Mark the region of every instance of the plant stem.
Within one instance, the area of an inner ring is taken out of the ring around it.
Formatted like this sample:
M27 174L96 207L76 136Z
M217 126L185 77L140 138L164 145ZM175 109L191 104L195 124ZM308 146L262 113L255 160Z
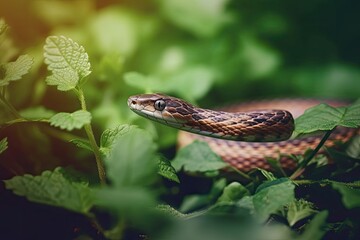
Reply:
M3 103L12 115L17 118L22 118L20 114L18 112L7 100L4 95L0 94L0 101L3 102Z
M6 127L14 124L21 123L49 123L49 120L47 119L27 119L20 117L21 118L14 119L1 124L0 127Z
M290 177L290 179L295 179L301 175L304 172L305 168L307 165L313 158L318 152L324 144L334 130L336 128L334 128L331 130L326 131L326 132L319 143L313 151L308 155L306 159L304 159L300 166Z
M91 124L85 124L84 127L86 133L89 140L90 145L94 153L96 161L98 172L99 177L101 184L105 184L106 183L105 170L103 162L101 158L101 154L98 146L95 139ZM86 103L84 94L81 88L77 88L75 92L76 92L80 102L82 110L87 111Z
M358 188L360 187L360 183L358 182L339 182L327 179L322 179L324 180L293 180L294 183L298 185L305 185L318 184L329 185L333 183L343 184L349 187L353 187Z
M251 181L253 180L250 176L234 167L230 165L231 169L233 170L238 174L247 180Z

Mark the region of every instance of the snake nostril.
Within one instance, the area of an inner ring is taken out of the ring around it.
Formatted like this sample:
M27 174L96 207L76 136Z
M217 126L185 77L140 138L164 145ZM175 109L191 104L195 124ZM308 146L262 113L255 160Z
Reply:
M133 99L131 102L132 105L135 105L136 103L135 99L134 101Z

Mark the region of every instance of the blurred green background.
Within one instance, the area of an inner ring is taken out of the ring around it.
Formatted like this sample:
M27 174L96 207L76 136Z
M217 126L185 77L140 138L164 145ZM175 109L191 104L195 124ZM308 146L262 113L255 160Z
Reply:
M92 113L97 136L105 129L123 123L138 124L154 133L161 147L168 148L175 145L177 131L142 120L127 109L126 100L130 95L146 92L163 92L180 97L205 107L212 107L252 99L292 97L338 98L352 100L360 97L360 47L360 29L359 1L316 0L312 1L260 0L158 0L122 1L60 0L44 1L14 0L10 1L0 0L0 16L9 25L8 38L0 47L0 62L11 61L21 54L30 54L36 62L30 72L23 80L10 85L9 97L16 108L20 110L40 105L56 111L73 111L80 108L73 93L58 92L54 87L46 87L45 80L48 73L43 63L42 50L46 37L50 35L64 35L83 45L89 54L93 70L85 89L89 109ZM83 170L95 172L95 164L84 160L93 156L89 153L83 152L63 140L67 138L46 126L29 124L9 127L0 135L9 137L9 150L1 156L6 167L1 170L2 178L27 172L36 174L59 165L71 165ZM8 113L0 111L1 122L11 119ZM73 134L84 134L80 131Z

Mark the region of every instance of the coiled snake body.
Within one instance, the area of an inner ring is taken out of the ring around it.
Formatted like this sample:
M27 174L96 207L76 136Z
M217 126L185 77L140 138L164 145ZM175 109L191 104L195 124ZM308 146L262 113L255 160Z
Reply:
M288 155L293 154L302 154L309 148L314 148L320 141L321 135L286 140L291 136L294 129L294 117L301 115L306 109L321 102L317 100L289 99L251 102L225 108L220 111L198 108L180 99L161 94L143 94L129 97L128 102L129 108L138 114L157 122L180 129L178 140L179 147L183 147L196 140L206 141L212 149L226 162L243 171L248 171L258 167L266 169L271 168L266 158L279 158L283 168L290 169L294 168L296 164ZM346 141L354 134L354 129L340 128L339 126L326 143L328 147L334 145L337 140ZM345 104L343 102L333 101L327 101L328 105L340 106ZM285 109L283 110L272 110L274 109Z

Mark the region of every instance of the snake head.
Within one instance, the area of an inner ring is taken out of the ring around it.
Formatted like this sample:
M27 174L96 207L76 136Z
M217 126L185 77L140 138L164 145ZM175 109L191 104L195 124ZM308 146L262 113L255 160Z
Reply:
M158 122L177 128L181 128L186 120L187 122L186 115L190 117L193 112L193 106L187 103L180 99L162 94L157 93L155 94L146 94L136 95L129 97L127 102L130 109L139 115ZM179 110L183 113L189 113L183 115L179 114Z

